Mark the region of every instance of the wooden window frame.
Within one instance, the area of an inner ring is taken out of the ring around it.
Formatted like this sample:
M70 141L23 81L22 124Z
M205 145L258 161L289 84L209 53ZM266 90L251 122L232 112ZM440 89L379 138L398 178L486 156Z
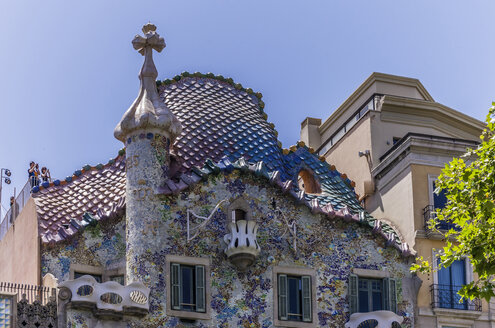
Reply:
M274 305L273 318L274 326L293 328L308 328L317 327L318 315L317 315L316 292L317 279L315 270L307 267L289 266L275 266L273 269L273 299ZM311 312L312 322L284 320L279 320L278 288L278 277L280 273L289 276L311 276Z
M166 314L169 316L173 316L185 319L194 320L211 320L211 312L210 308L211 298L210 293L211 279L210 270L211 262L210 258L202 258L190 257L171 255L167 255L165 269L167 297ZM204 266L205 284L205 312L198 312L178 310L172 309L171 294L171 264L174 263L195 267L194 266L200 265Z

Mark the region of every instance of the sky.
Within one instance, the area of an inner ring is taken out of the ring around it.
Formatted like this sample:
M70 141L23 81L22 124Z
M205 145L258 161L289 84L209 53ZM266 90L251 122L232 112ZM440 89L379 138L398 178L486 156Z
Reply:
M12 170L12 185L3 187L2 204L5 209L15 186L18 192L27 180L28 163L32 160L50 169L52 177L62 179L86 164L106 163L124 145L113 137L114 128L137 95L139 84L137 76L144 59L131 46L132 39L148 21L157 25L159 34L165 38L167 48L154 56L160 79L170 78L184 71L220 74L262 93L268 120L274 123L284 148L298 142L301 121L308 116L326 119L373 71L418 78L437 102L483 120L495 98L495 52L493 16L495 1L422 0L410 1L391 0L303 1L205 1L93 0L77 1L57 0L35 1L21 0L13 1L1 0L0 7L0 167Z

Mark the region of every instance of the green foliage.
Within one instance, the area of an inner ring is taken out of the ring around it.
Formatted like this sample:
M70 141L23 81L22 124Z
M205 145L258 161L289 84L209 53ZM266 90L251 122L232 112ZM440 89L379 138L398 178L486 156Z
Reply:
M436 224L441 220L452 223L459 227L458 231L452 229L444 233L446 244L440 256L440 263L437 269L451 265L453 261L466 257L470 260L477 279L464 287L460 292L461 297L472 299L478 297L488 300L494 296L495 282L494 278L495 270L495 102L493 102L486 119L487 125L481 137L481 143L477 149L470 150L461 158L452 160L443 170L436 185L437 193L441 190L446 190L448 202L445 208L438 215L437 219L430 222L430 228L435 228ZM412 266L412 272L428 272L437 266L419 258L416 264Z

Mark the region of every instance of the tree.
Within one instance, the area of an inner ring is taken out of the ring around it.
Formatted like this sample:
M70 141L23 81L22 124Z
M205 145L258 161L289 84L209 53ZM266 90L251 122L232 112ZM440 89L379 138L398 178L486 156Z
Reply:
M471 149L461 158L456 158L446 165L436 184L437 188L434 192L438 193L442 190L446 191L448 201L446 207L438 213L437 218L429 222L430 228L434 229L441 220L455 225L457 229L451 229L444 234L446 245L439 256L439 263L429 263L420 257L410 270L414 272L429 272L433 269L450 266L454 261L465 257L469 258L477 279L463 287L459 293L464 298L483 298L488 301L494 296L495 280L495 125L495 102L493 102L486 119L487 125L481 136L481 144L475 149Z

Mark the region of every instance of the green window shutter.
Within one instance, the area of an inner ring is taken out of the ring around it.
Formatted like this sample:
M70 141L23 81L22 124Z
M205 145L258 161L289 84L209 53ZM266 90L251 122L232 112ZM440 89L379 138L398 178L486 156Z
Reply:
M352 273L349 277L349 291L348 289L349 297L349 306L350 312L351 314L359 312L358 311L358 306L359 302L358 297L359 296L358 289L358 276L353 274Z
M196 312L206 312L205 301L206 297L205 292L205 267L202 265L197 265L196 267L195 265L196 277L196 287L195 285L196 291Z
M396 279L391 279L393 278L389 279L389 289L390 311L397 313L397 288Z
M311 284L311 277L309 276L303 276L301 277L302 285L302 315L303 321L307 322L311 322L312 320L312 312L311 305L312 307Z
M384 293L383 291L384 299L384 309L396 313L397 311L397 299L396 280L392 278L385 278L384 281Z
M181 306L180 307L181 299L181 293L182 287L181 289L180 274L180 264L172 263L171 266L171 308L174 310L180 310Z
M279 275L278 276L278 313L280 320L288 320L288 308L287 287L287 275L281 274Z
M390 295L389 286L390 288L389 282L389 278L384 278L383 281L383 309L386 310L390 310Z

